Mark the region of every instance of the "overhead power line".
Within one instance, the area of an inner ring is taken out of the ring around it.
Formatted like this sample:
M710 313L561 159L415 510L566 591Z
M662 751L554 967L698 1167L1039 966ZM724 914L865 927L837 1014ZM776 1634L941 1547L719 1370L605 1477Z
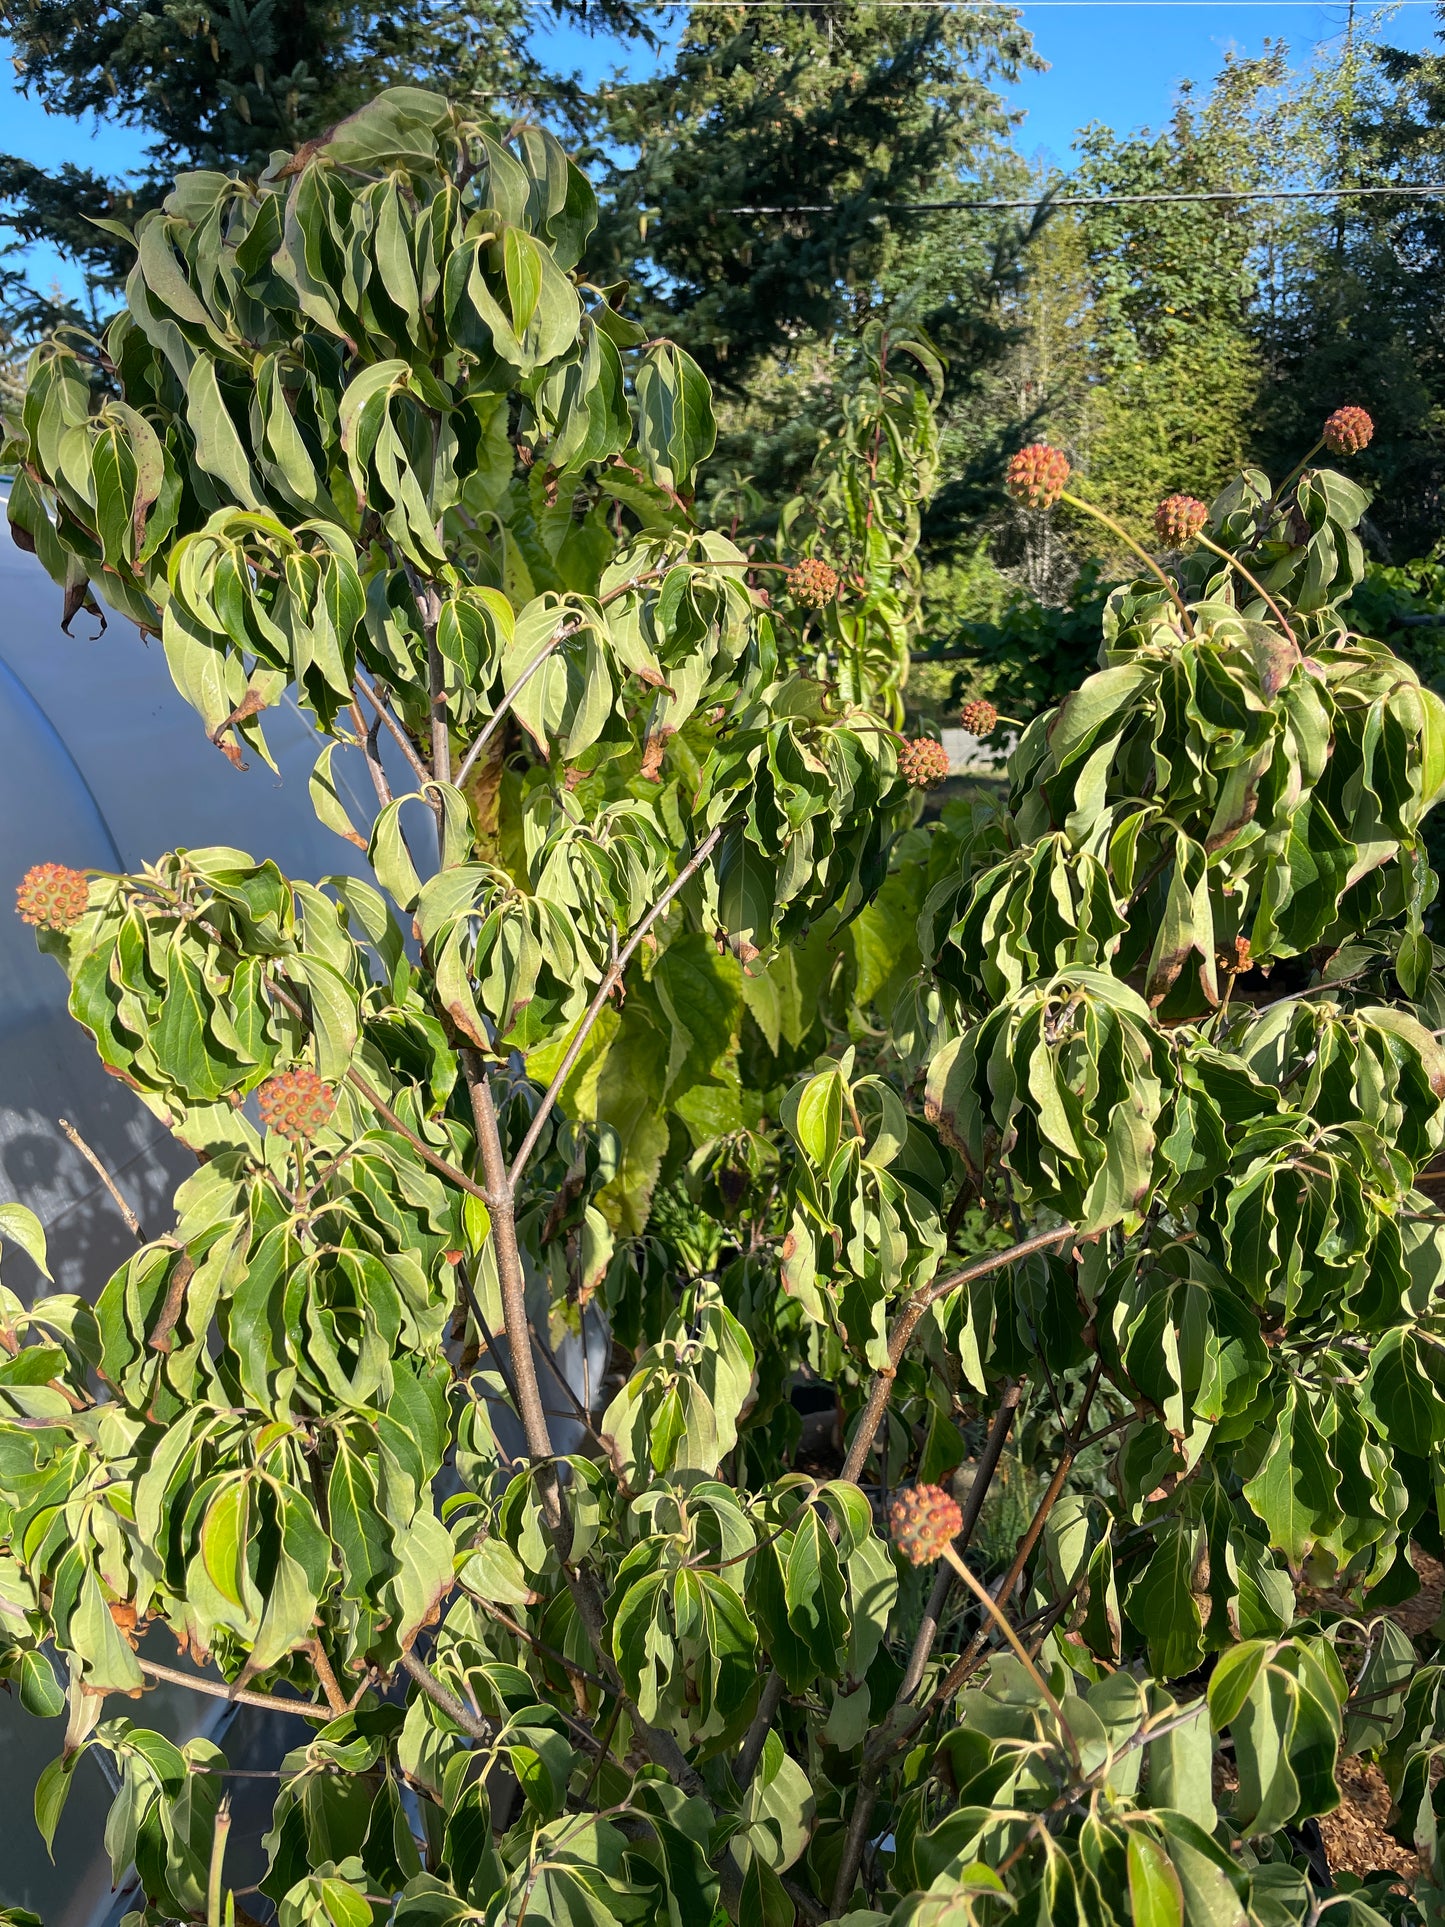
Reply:
M1445 195L1445 183L1282 190L1223 190L1174 193L1143 193L1097 196L1040 196L1019 199L955 200L899 203L877 202L870 204L880 212L995 211L1033 209L1044 207L1087 209L1120 205L1290 200L1344 199L1379 196L1432 199ZM726 211L739 215L770 215L830 213L843 211L844 203L823 204L763 205L738 206Z

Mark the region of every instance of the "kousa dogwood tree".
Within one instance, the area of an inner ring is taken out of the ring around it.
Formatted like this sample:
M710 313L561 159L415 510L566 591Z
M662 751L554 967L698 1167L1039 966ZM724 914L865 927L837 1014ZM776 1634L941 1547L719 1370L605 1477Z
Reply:
M1251 472L1214 504L1161 508L1165 552L1111 598L1098 671L1017 740L1006 794L919 814L942 751L899 737L918 506L935 461L928 346L883 328L864 338L854 400L767 556L697 526L689 502L714 426L698 368L581 271L595 203L556 141L400 88L252 181L190 174L139 228L125 308L101 339L41 347L8 440L11 528L65 589L66 619L115 611L153 637L220 754L265 759L267 712L290 693L319 732L309 803L339 838L336 876L288 879L262 852L176 849L126 877L39 866L18 894L101 1057L198 1157L174 1217L95 1297L0 1295L0 1664L25 1706L58 1720L35 1817L51 1839L80 1759L106 1755L118 1788L104 1843L144 1922L343 1927L710 1922L1236 1927L1430 1917L1444 1892L1436 1833L1445 1674L1391 1619L1445 1470L1445 1224L1418 1180L1441 1146L1445 1024L1420 823L1445 784L1445 705L1348 621L1365 496L1313 459L1278 487ZM281 1761L260 1888L235 1890L226 1746L148 1727L147 1691L171 1678L310 1727ZM1419 1889L1337 1884L1306 1849L1350 1751L1381 1760L1423 1864ZM1045 513L1073 479L1056 450L1018 456L1011 486ZM799 1453L798 1384L837 1401L838 1450ZM1013 1437L1036 1471L1015 1533L996 1529ZM0 1230L45 1260L37 1225L11 1207Z

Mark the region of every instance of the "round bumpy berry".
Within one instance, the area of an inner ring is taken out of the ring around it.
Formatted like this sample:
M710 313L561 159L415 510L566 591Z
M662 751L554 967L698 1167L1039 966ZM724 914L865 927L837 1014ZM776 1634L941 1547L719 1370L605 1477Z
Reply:
M269 1129L297 1141L313 1138L330 1120L336 1107L334 1090L306 1065L294 1069L274 1075L258 1088L258 1106L262 1120Z
M71 927L83 916L88 906L88 882L83 872L55 863L43 863L29 869L16 890L16 911L25 923L54 931L62 931Z
M943 782L949 774L949 757L942 744L932 738L920 737L909 741L905 740L899 751L898 764L900 773L911 787L930 791Z
M939 1558L961 1529L962 1517L959 1505L942 1486L921 1484L899 1490L889 1507L890 1532L894 1543L909 1561L916 1565L931 1563Z
M803 607L815 610L823 609L836 598L839 586L839 575L827 562L815 557L806 557L789 569L785 578L787 589L793 600Z
M1017 452L1009 461L1006 477L1007 491L1014 500L1035 509L1048 509L1058 501L1068 483L1071 471L1068 459L1062 452L1046 444L1032 444Z
M1176 493L1162 500L1156 509L1154 519L1156 532L1162 543L1171 548L1181 549L1193 542L1201 532L1208 518L1208 509L1205 503L1189 495Z
M1359 454L1373 438L1374 426L1371 416L1362 408L1355 406L1344 406L1335 410L1326 420L1321 436L1328 450L1337 455L1346 456Z
M991 734L998 722L998 712L994 704L985 699L975 699L963 704L960 717L963 727L978 738L983 738Z

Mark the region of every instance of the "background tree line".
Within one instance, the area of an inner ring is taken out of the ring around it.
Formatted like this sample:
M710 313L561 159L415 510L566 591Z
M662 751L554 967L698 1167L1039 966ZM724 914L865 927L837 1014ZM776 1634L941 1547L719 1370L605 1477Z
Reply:
M125 233L184 166L261 170L273 152L315 136L386 83L415 82L555 125L583 144L605 211L585 270L699 359L720 398L720 441L705 510L739 532L767 541L796 497L810 489L868 361L856 349L869 319L902 316L934 340L944 358L939 483L919 535L924 654L947 660L915 668L910 700L931 723L973 693L1026 715L1077 680L1115 564L1093 523L1021 514L998 486L1005 455L1038 435L1068 447L1094 499L1140 534L1160 496L1181 488L1207 497L1243 463L1276 472L1341 400L1366 405L1378 428L1362 467L1382 506L1367 523L1377 621L1433 613L1440 538L1444 364L1439 294L1445 206L1403 192L1342 200L1248 200L1252 191L1445 184L1445 55L1407 55L1353 33L1303 69L1276 43L1256 59L1228 59L1208 91L1183 90L1168 125L1146 133L1084 127L1069 181L1027 163L1002 88L1038 58L1019 20L993 8L932 14L868 7L697 10L667 48L654 41L657 15L622 0L504 0L485 11L425 0L385 13L328 0L276 7L271 0L5 0L2 14L28 90L51 110L122 120L147 138L147 166L122 182L69 163L56 176L0 155L0 206L14 237L0 264L0 311L13 367L30 337L64 319L91 329L115 307L132 255ZM535 29L564 20L659 50L656 75L587 89L546 61ZM73 307L39 285L23 251L37 241L58 248L82 269L88 295ZM1037 211L906 213L903 203L964 197L1045 201ZM1168 193L1230 198L1075 209L1048 205L1064 197ZM1431 626L1408 622L1391 634L1432 670ZM824 205L828 213L746 212Z

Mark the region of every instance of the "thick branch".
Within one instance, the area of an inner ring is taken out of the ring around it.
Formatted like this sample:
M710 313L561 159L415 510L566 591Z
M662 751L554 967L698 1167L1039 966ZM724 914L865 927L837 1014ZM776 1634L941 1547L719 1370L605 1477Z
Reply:
M781 1673L773 1671L763 1685L757 1710L748 1728L734 1771L739 1788L745 1792L751 1783L763 1753L767 1738L784 1696L785 1686Z
M433 771L437 782L447 783L451 782L451 760L444 664L436 639L434 619L427 628L428 680Z
M507 1174L495 1106L485 1068L475 1050L463 1048L461 1058L471 1104L485 1180L484 1197L488 1207L501 1296L521 1419L529 1455L535 1460L551 1460L554 1449L540 1393L531 1344L525 1297L525 1279L515 1225L514 1193Z
M581 1052L589 1033L644 937L711 854L723 832L719 824L705 838L665 892L639 922L605 974L541 1102L508 1173L507 1183L513 1193L540 1137L549 1114Z

